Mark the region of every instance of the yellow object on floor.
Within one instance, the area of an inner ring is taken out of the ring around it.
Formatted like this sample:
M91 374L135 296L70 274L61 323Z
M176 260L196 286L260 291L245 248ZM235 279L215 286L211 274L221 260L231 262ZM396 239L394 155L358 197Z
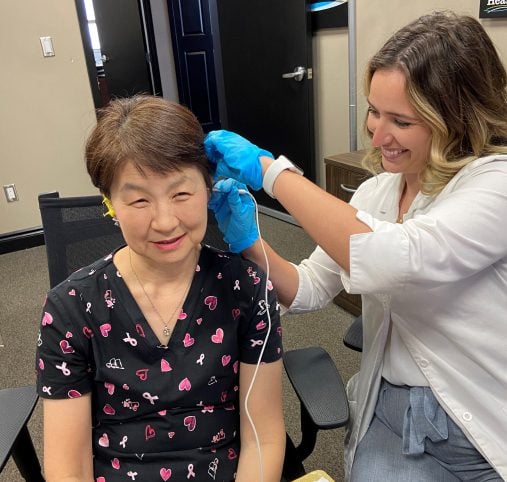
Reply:
M309 473L305 475L304 476L294 480L293 482L334 482L334 480L325 472L321 470L317 470Z

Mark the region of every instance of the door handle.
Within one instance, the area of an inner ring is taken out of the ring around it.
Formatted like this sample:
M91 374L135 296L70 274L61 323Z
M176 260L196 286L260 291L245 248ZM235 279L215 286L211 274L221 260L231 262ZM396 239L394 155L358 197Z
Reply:
M293 72L287 73L282 74L282 78L290 79L294 79L294 80L299 82L303 80L306 70L303 66L296 66Z

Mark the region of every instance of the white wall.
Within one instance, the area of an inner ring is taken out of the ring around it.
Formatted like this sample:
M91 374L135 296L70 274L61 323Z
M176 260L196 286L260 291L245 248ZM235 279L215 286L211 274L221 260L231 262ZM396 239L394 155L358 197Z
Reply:
M152 13L158 62L160 72L163 96L168 100L178 102L179 98L173 55L171 33L169 18L168 13L167 0L150 0L150 5Z
M323 159L327 156L349 151L349 131L348 108L349 103L348 74L348 28L322 29L314 35L313 55L314 82L315 130L317 173L317 181L323 188L325 185L325 168Z
M3 57L0 81L1 102L0 113L0 185L15 183L19 197L19 202L7 203L1 189L0 194L0 234L29 229L41 225L37 199L38 193L58 189L62 195L76 195L96 193L87 176L82 159L83 145L87 131L95 122L94 106L88 79L75 6L72 0L2 0L0 26L0 41ZM40 36L52 36L56 57L44 58L39 40Z
M0 185L15 183L20 197L19 202L7 203L0 189L0 235L41 226L36 196L41 192L57 190L64 196L96 193L86 174L83 161L84 140L95 121L93 100L90 89L74 0L3 0L0 18L0 41L3 48L3 66L0 84L2 99L0 110ZM325 184L323 157L349 151L348 118L348 29L326 29L317 32L314 38L314 69L316 144L319 182ZM361 89L361 80L367 60L395 30L419 16L437 9L445 8L478 16L479 2L475 0L386 0L380 1L356 0L358 104L358 141L361 148L361 126L366 108ZM503 59L507 59L507 19L483 19L482 23L494 41ZM164 96L174 98L176 94L169 44L157 45L164 79ZM53 36L56 57L42 58L39 36ZM156 14L156 27L170 37L167 17ZM154 12L166 12L166 0L151 0Z

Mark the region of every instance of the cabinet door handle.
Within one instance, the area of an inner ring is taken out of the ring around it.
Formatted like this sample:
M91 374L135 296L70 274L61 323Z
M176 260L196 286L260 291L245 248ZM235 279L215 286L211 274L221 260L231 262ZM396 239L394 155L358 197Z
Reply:
M348 193L354 193L358 190L352 186L343 184L340 184L340 188L344 191Z

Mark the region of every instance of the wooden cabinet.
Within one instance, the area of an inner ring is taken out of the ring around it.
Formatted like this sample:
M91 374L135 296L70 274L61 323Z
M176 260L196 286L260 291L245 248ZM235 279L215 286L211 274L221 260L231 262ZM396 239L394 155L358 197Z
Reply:
M352 152L329 156L324 159L326 168L326 190L330 193L347 202L349 202L354 192L361 183L371 176L369 172L361 167L361 161L366 151L355 151ZM356 316L361 315L361 295L349 294L343 291L333 299L335 303Z

